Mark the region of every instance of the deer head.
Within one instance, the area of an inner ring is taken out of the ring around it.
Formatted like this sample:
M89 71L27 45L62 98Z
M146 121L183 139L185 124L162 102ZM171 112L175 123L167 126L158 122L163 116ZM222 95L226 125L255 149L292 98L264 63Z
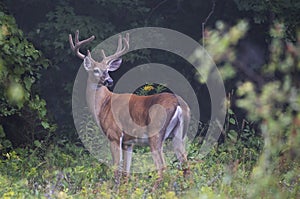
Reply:
M71 33L69 36L69 40L71 48L80 59L83 59L83 64L86 71L88 72L89 76L95 83L106 86L112 86L113 84L113 80L110 76L108 72L117 70L120 66L122 62L121 56L125 54L128 51L129 47L129 33L126 34L126 38L119 35L118 44L118 46L116 51L113 55L107 56L105 54L104 50L101 50L102 56L103 58L101 62L98 62L93 59L89 50L87 51L87 55L85 55L80 52L80 48L84 45L92 41L95 37L93 36L87 39L80 41L79 40L79 31L77 30L75 34L75 44L73 41ZM123 47L123 43L124 41L124 45Z

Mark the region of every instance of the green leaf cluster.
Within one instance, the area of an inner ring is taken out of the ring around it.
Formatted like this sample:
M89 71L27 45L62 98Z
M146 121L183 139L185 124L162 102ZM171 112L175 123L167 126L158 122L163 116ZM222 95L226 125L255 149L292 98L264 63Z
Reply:
M299 171L300 158L299 154L300 140L300 105L300 91L299 86L300 64L300 43L299 39L300 32L298 32L298 40L294 43L284 41L285 33L284 25L278 23L273 26L270 32L272 37L272 41L270 45L270 56L269 61L261 70L261 75L268 80L261 88L257 88L252 82L245 82L239 86L237 93L240 97L236 104L247 111L247 115L251 120L260 121L260 128L265 140L264 150L256 169L253 174L255 180L262 180L263 184L259 186L253 185L257 192L251 192L254 198L263 193L266 188L273 188L273 192L280 197L284 197L285 186L296 191L297 183L299 183L299 178L287 177L293 173L296 176Z
M46 130L54 130L52 125L50 125L46 116L47 111L45 101L38 96L38 88L36 84L40 79L41 70L47 68L48 64L48 60L41 55L40 51L36 50L32 44L27 40L25 38L22 31L17 26L13 17L0 11L0 50L1 54L0 59L0 90L1 94L0 99L0 128L9 136L15 132L19 127L23 129L19 132L24 132L24 140L18 140L34 142L35 136L35 129L41 126Z
M299 39L300 31L295 42L287 42L286 25L282 23L274 23L270 31L270 35L272 39L269 45L269 58L265 65L258 67L254 73L253 68L242 68L246 79L236 78L225 73L234 74L238 74L239 70L234 66L235 54L234 42L222 43L232 32L237 31L237 35L244 35L244 29L238 29L236 25L226 30L223 25L215 30L210 30L207 32L206 47L212 55L214 60L221 65L220 70L226 80L232 78L238 80L235 84L235 88L236 92L229 93L226 104L228 108L226 121L223 131L224 145L218 146L223 148L219 158L224 154L223 158L232 160L236 160L233 154L244 158L248 161L254 156L259 159L252 171L250 175L249 187L246 191L246 195L251 198L270 197L276 196L276 198L295 198L299 197L299 171L300 159L299 155L300 141L300 110L299 106L300 102L299 77L300 73L300 44ZM240 108L245 111L247 120L250 124L244 120L240 123L240 119L236 116L233 110ZM260 134L264 139L263 145L259 138ZM252 123L255 131L250 129ZM259 78L262 81L254 81ZM245 156L240 154L246 152ZM232 152L237 149L238 151Z
M271 20L271 22L275 21L279 21L285 24L288 27L285 31L285 37L295 41L297 40L296 32L299 25L300 17L299 13L300 11L300 4L298 1L288 0L278 0L274 1L266 0L254 0L250 1L246 0L234 0L239 10L251 12L251 18L254 18L255 23L264 24L268 24Z

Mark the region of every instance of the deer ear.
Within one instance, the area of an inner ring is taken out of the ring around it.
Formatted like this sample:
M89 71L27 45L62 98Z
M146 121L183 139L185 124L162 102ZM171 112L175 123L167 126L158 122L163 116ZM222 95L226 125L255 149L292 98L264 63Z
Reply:
M122 59L120 58L115 59L111 60L108 64L109 68L108 66L108 71L113 71L117 70L120 66L122 62Z
M92 69L92 64L91 60L87 55L84 59L83 64L85 69L88 71Z

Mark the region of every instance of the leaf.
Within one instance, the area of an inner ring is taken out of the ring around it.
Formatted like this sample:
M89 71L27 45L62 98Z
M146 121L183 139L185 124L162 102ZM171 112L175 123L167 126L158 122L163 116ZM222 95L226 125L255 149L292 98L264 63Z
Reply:
M44 128L45 129L51 128L50 127L50 126L48 122L42 121L41 124Z
M231 110L233 109L228 109L228 113L232 115L235 113Z
M26 90L30 91L31 86L34 81L33 79L29 77L25 77L24 80L24 82Z
M235 119L234 118L230 118L229 121L229 123L235 125L236 123Z
M238 134L235 130L231 130L228 132L228 136L231 141L236 142L237 140Z
M0 138L5 138L5 133L3 128L1 124L0 126Z
M39 148L43 147L42 146L41 142L37 140L35 140L34 143L35 146Z

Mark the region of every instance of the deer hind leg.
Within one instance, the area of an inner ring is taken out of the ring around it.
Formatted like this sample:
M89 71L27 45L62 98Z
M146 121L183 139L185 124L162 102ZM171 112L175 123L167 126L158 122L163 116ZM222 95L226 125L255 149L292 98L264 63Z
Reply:
M163 172L165 168L165 161L163 155L162 143L160 140L159 135L152 136L154 137L149 138L150 147L152 155L153 160L156 168L158 171L158 177L154 185L152 190L158 189L157 188L158 186L162 180L163 176Z
M187 157L185 149L184 139L180 136L182 136L181 133L174 131L175 135L172 140L173 148L178 160L179 160L181 164L185 163L187 161ZM174 130L176 130L175 128Z
M187 160L187 154L185 149L185 145L184 141L186 133L184 133L184 127L183 118L179 117L178 123L177 124L172 133L173 133L174 136L172 140L173 148L178 160L180 161L181 166L183 169L185 174L188 174L189 172L189 166Z
M187 160L185 148L184 143L184 138L186 134L187 133L185 133L187 129L185 129L187 125L185 127L185 113L180 106L177 106L177 107L166 129L166 134L164 138L165 139L169 137L170 134L172 137L173 149L177 157L181 164L185 163Z
M153 186L152 191L156 190L161 182L163 178L163 172L165 168L165 163L162 151L162 148L161 150L155 151L152 152L153 159L157 170L158 170L158 177L155 182Z

